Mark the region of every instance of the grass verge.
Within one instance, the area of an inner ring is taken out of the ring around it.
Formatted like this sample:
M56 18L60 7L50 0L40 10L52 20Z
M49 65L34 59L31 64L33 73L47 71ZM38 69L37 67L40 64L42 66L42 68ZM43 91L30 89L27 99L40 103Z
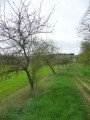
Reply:
M34 99L29 100L26 102L21 106L20 107L14 106L9 107L7 110L0 115L0 120L36 120L89 120L89 118L87 116L87 112L85 108L87 105L88 104L84 101L82 102L83 97L73 82L71 77L69 74L69 68L66 69L61 71L55 76L51 78L47 81L46 81L39 86L42 86L46 89L42 90L39 90L38 94L37 95L32 98ZM50 85L49 86L49 87L46 86Z

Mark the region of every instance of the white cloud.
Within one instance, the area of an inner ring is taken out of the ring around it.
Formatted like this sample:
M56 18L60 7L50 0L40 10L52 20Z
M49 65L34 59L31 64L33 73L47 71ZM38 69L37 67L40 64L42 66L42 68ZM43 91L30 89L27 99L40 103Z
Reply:
M52 16L51 17L50 22L54 23L57 22L55 29L53 34L43 35L41 35L45 38L53 39L54 40L62 47L62 51L67 52L71 52L69 53L73 52L77 54L79 52L80 48L80 37L79 39L76 33L77 33L76 27L77 28L78 26L80 21L83 16L83 15L87 9L89 2L89 0L44 0L43 2L42 11L42 15L43 13L46 17L49 14L53 5L57 5L56 6L55 10ZM34 8L38 6L40 1L43 1L41 0L32 0ZM16 3L17 0L15 0ZM9 0L11 1L13 0Z
M78 37L77 32L79 32L75 29L78 27L80 21L88 7L89 1L90 0L85 1L87 0L56 0L57 6L56 10L52 18L54 18L51 20L55 20L56 18L57 22L57 25L56 25L54 34L49 35L47 36L54 40L58 41L58 45L59 43L62 48L62 51L72 53L70 52L74 52L75 54L79 53L80 49L80 44L81 38Z

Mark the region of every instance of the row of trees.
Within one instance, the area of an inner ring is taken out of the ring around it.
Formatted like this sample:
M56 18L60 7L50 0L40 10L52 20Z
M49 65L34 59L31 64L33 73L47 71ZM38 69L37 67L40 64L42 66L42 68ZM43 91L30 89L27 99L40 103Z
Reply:
M32 91L34 87L34 83L36 82L37 84L37 74L39 69L45 66L49 66L49 67L52 71L54 75L56 74L54 68L52 68L56 65L58 65L58 69L60 65L66 65L72 63L72 59L73 60L71 55L64 54L60 54L59 55L58 50L54 43L50 41L46 42L47 41L39 41L39 43L36 47L36 43L34 47L33 45L32 52L32 53L29 57L28 55L29 62L27 67L27 71L25 68L25 67L27 64L25 56L19 55L7 54L7 55L5 54L0 56L0 77L1 75L2 79L7 77L9 77L10 73L12 72L16 72L16 74L18 74L22 71L25 71L28 77L29 83L30 81L30 87Z
M13 4L10 3L9 0L7 0L10 7L11 7L12 11L13 12L9 15L6 15L5 2L4 5L4 9L2 13L5 13L0 16L0 60L0 76L1 78L9 76L11 72L16 72L17 74L22 71L24 71L27 75L30 85L31 90L33 90L34 86L34 83L37 78L36 79L36 75L39 69L44 66L49 66L54 74L55 74L55 72L53 68L54 65L58 64L58 65L62 64L66 64L68 63L70 58L68 59L64 58L60 59L60 57L56 57L58 54L58 49L52 41L46 41L42 39L39 39L39 35L42 33L52 33L54 26L50 25L49 20L53 12L54 8L52 8L52 10L48 16L46 18L41 15L41 11L42 3L40 3L40 5L38 9L32 9L32 5L31 0L28 4L26 0L19 0L18 3L20 4L16 5L13 1Z
M34 80L33 80L37 70L42 66L41 61L41 56L45 56L50 54L51 50L53 53L53 44L51 44L47 43L42 40L39 40L37 36L42 33L52 33L53 29L54 26L51 26L49 22L50 17L53 12L54 8L52 8L52 11L48 15L46 18L41 15L41 11L42 3L40 3L40 5L38 9L33 8L32 5L31 1L29 2L26 0L18 0L18 4L15 4L14 0L12 5L9 0L7 0L7 2L11 9L10 14L6 14L5 1L4 2L4 8L2 13L0 17L0 46L1 58L2 60L0 61L4 63L0 63L0 67L2 70L0 74L2 77L6 75L6 76L10 74L8 73L14 72L25 71L27 75L28 79L30 83L31 90L33 90L33 86ZM49 51L46 53L47 49ZM30 76L34 75L33 76L33 77ZM28 69L30 68L31 70Z

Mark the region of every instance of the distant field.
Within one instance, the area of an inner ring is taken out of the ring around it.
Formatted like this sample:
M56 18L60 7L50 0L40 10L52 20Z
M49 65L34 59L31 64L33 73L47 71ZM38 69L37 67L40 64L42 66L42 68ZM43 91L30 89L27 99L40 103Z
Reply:
M24 72L20 72L18 75L18 76L14 73L10 74L11 77L8 79L6 79L1 82L0 83L0 99L4 98L9 95L16 91L17 90L29 84L29 81L28 81L26 73L23 71ZM47 66L45 67L44 67L39 70L37 75L39 79L43 77L52 73L51 69ZM56 70L58 67L59 66L55 66L54 69Z
M14 105L16 103L13 103L13 106L9 107L6 111L1 114L3 115L0 115L0 120L89 120L88 113L90 112L89 105L86 100L85 100L83 96L76 85L72 77L71 73L73 73L73 71L72 66L68 67L67 68L60 71L59 72L59 73L45 81L40 83L39 87L40 87L38 92L39 93L32 97L31 98L33 99L27 98L29 99L20 106L19 107ZM45 69L47 69L46 67ZM18 103L18 100L17 101Z

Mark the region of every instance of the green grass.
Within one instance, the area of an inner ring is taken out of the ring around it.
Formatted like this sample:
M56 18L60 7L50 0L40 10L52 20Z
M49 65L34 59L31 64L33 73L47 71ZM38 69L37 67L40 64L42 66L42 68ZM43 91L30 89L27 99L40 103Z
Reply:
M77 81L80 86L84 89L84 91L90 95L90 90L87 89L89 88L87 88L77 79L78 78L74 76L74 77Z
M11 94L17 90L29 84L29 83L26 73L23 71L19 73L18 76L14 73L10 74L11 77L7 79L1 81L3 82L0 82L0 100ZM47 66L42 68L38 71L37 77L38 75L39 79L43 77L52 73L51 69ZM54 67L55 71L58 67L56 66Z
M73 82L69 73L69 68L66 69L61 71L57 74L57 75L53 77L41 84L41 86L46 87L46 89L47 90L41 91L37 94L39 95L34 96L33 99L26 102L21 106L20 107L14 106L9 107L6 111L1 114L3 115L0 115L0 120L89 120L89 118L87 116L85 107L89 105L84 101L82 96L81 94ZM48 84L49 86L49 88L47 88Z
M41 78L48 75L52 73L52 70L47 66L48 67L43 67L43 68L39 70L37 75L40 79ZM54 66L54 70L58 69L58 66Z

